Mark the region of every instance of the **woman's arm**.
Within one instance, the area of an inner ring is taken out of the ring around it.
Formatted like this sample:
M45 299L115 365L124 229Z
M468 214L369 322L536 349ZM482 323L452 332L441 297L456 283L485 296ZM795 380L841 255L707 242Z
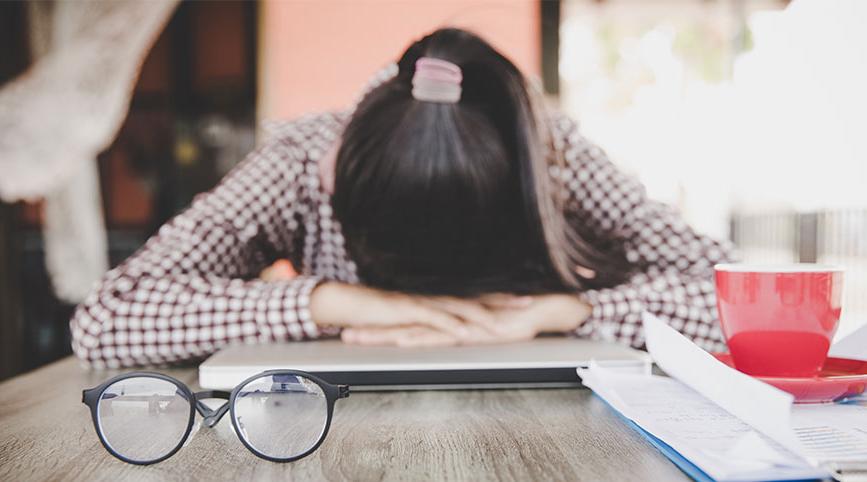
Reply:
M623 284L609 288L586 291L582 296L592 307L592 312L576 332L582 336L625 343L638 347L645 345L641 327L641 313L645 310L656 315L706 349L715 350L724 348L723 339L718 325L713 278L713 265L734 259L734 249L730 243L716 240L696 232L670 207L647 198L644 187L636 180L619 171L609 160L603 151L585 139L570 119L563 117L554 122L555 140L562 149L567 166L557 174L568 188L567 212L599 237L622 245L628 262L635 269L631 278Z
M311 319L309 308L310 292L318 281L316 277L300 276L291 280L270 283L255 279L262 268L278 254L301 258L294 250L310 203L307 199L307 186L316 183L307 177L315 176L315 169L306 169L306 156L297 146L278 141L267 145L251 154L212 191L197 196L191 207L167 223L136 254L109 272L73 316L71 324L73 350L84 362L95 367L113 367L172 362L207 355L228 342L316 338L320 331Z

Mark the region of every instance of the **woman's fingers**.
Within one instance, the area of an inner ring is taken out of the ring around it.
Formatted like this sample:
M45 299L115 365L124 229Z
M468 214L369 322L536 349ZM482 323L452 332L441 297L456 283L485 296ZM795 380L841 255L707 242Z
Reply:
M491 293L479 297L478 300L481 304L490 309L523 309L529 307L533 302L534 298L531 296L523 296L506 293Z
M462 319L444 310L419 302L415 302L413 312L410 317L409 324L418 324L427 326L461 339L466 338L469 334L468 328Z
M431 297L433 298L422 299L421 303L434 309L442 311L459 318L467 323L474 323L482 326L488 329L494 329L496 322L496 317L494 313L482 304L474 300L466 300L458 298L448 297Z
M344 343L373 346L396 346L409 348L418 347L451 346L458 344L458 340L453 336L438 330L421 326L402 326L398 327L373 327L344 329L341 336Z
M480 345L505 343L526 339L521 333L513 333L507 332L495 335L479 326L475 326L470 329L470 335L462 339L436 329L425 326L396 326L392 327L373 327L345 328L340 335L343 343L370 346L395 346L404 348L437 347L463 345Z
M347 328L381 328L415 326L428 327L456 338L461 341L482 337L477 328L493 333L497 332L498 313L477 300L443 296L439 297L418 296L382 291L370 288L330 283L325 283L314 291L311 303L311 311L315 312L317 323L340 326ZM533 299L513 299L502 296L498 298L489 298L492 303L517 307Z

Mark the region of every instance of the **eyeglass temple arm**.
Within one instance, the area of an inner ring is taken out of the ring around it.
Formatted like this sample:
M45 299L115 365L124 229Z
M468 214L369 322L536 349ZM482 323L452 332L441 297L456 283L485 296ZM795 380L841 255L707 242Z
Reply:
M230 393L225 391L204 391L195 393L196 403L196 409L204 419L204 424L210 428L217 424L229 409L228 399L230 399ZM217 409L212 409L202 402L208 399L217 399L228 400Z

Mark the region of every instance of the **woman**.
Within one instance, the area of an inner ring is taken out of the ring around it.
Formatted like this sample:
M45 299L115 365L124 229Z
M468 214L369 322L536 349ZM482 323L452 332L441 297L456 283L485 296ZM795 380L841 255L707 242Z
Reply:
M191 207L161 228L139 252L110 272L71 319L74 352L95 368L171 362L201 357L228 343L314 339L339 334L346 343L416 346L492 343L528 339L550 331L642 346L640 312L653 312L709 350L721 347L711 275L713 265L730 259L730 246L695 233L666 206L646 199L642 186L616 169L565 117L539 114L519 70L480 38L461 30L443 28L408 47L393 73L366 94L353 112L307 116L283 126L274 139L249 156L213 190L196 198ZM288 258L301 274L295 278L268 282L256 277L267 265L280 258Z

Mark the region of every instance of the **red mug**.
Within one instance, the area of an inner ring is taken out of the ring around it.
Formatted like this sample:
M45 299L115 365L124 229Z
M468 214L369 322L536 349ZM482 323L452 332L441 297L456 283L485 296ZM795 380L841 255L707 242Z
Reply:
M743 264L722 264L715 266L717 301L721 326L735 366L738 370L753 376L784 377L812 377L818 374L825 361L840 319L843 277L843 269L834 267L812 264L799 264L779 266L762 266Z

